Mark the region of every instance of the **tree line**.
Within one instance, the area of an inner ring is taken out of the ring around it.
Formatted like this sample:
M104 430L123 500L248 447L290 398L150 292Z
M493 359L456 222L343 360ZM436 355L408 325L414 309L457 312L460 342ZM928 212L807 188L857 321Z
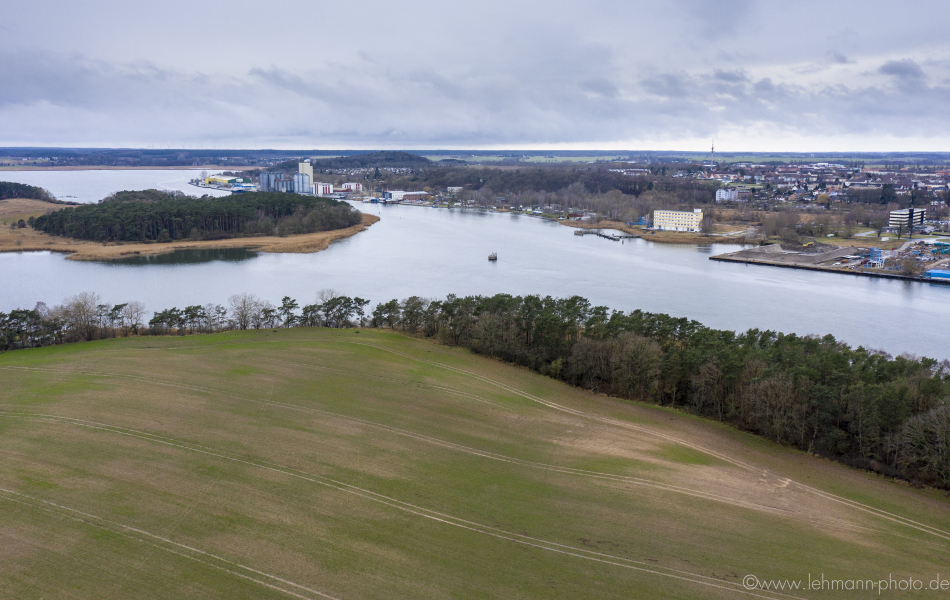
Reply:
M38 230L52 235L97 241L149 241L164 242L182 239L216 239L250 235L285 235L340 229L361 223L361 214L346 203L330 199L286 193L244 193L218 198L207 196L197 198L178 192L146 190L119 192L97 203L68 208L32 219L29 224Z
M508 295L456 297L434 300L416 297L379 303L367 314L368 301L323 290L314 304L302 305L286 296L278 307L247 293L230 297L228 305L191 306L157 311L146 325L141 303L107 306L94 294L81 294L52 309L44 305L0 315L0 349L14 349L121 335L168 335L255 328L371 326L429 338L523 366L578 387L624 398L670 406L727 423L786 445L893 476L950 489L950 362L903 355L898 357L837 341L833 336L801 336L754 329L740 333L708 328L693 320L637 310L627 313L589 304L587 299Z
M41 200L51 202L55 201L48 191L42 188L30 185L12 182L8 182L0 181L0 200L11 198L20 198Z

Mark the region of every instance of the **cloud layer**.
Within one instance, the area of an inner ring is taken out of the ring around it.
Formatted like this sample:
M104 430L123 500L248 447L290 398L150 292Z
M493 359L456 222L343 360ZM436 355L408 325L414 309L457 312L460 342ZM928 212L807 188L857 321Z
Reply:
M42 29L39 7L17 4L0 41L0 145L236 147L467 148L486 147L703 148L715 137L719 148L739 150L950 150L950 48L939 26L950 14L944 3L930 5L933 19L879 18L871 2L854 15L846 3L795 3L794 8L770 2L734 1L717 5L681 0L661 8L615 3L523 5L486 2L452 10L441 4L419 2L407 5L363 1L333 7L286 0L265 8L240 0L226 4L206 2L197 8L174 0L118 10L113 2L95 0L79 9L65 2ZM815 10L820 9L822 27L815 27Z

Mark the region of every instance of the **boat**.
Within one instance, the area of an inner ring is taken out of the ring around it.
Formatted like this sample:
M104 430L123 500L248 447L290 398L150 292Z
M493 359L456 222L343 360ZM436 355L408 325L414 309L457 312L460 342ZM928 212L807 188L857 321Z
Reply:
M497 261L497 253L492 253L488 256L488 260L491 261Z

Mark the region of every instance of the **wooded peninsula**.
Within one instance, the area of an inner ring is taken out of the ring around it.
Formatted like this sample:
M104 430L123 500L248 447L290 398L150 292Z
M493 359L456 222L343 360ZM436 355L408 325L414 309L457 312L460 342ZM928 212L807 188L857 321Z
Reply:
M346 203L330 199L283 193L248 193L220 198L209 197L195 198L176 192L147 190L119 192L95 204L69 208L31 219L29 225L47 234L93 241L148 242L169 242L175 240L209 240L258 235L291 235L344 229L361 223L361 214Z

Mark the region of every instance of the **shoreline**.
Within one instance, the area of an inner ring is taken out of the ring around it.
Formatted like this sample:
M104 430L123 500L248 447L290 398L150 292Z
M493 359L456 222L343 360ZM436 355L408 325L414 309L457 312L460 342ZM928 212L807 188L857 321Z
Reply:
M569 227L581 229L612 229L636 236L646 241L658 243L703 245L719 244L748 245L757 243L743 237L715 236L708 236L701 234L686 232L658 231L648 230L638 227L629 226L621 222L606 220L596 224L564 220L557 223Z
M861 271L818 266L788 263L782 263L753 259L733 257L725 254L709 257L709 260L745 264L815 271L821 272L897 280L922 283L931 283L943 285L950 285L950 280L945 280L869 271Z
M362 223L343 229L282 237L272 236L238 237L218 240L198 241L179 240L167 243L145 243L137 242L115 243L103 243L52 236L27 227L23 229L11 229L7 226L0 227L0 253L51 252L66 254L67 260L88 261L110 261L139 256L154 256L183 250L244 248L258 252L281 253L312 253L327 249L331 243L357 234L379 221L381 217L361 212Z

